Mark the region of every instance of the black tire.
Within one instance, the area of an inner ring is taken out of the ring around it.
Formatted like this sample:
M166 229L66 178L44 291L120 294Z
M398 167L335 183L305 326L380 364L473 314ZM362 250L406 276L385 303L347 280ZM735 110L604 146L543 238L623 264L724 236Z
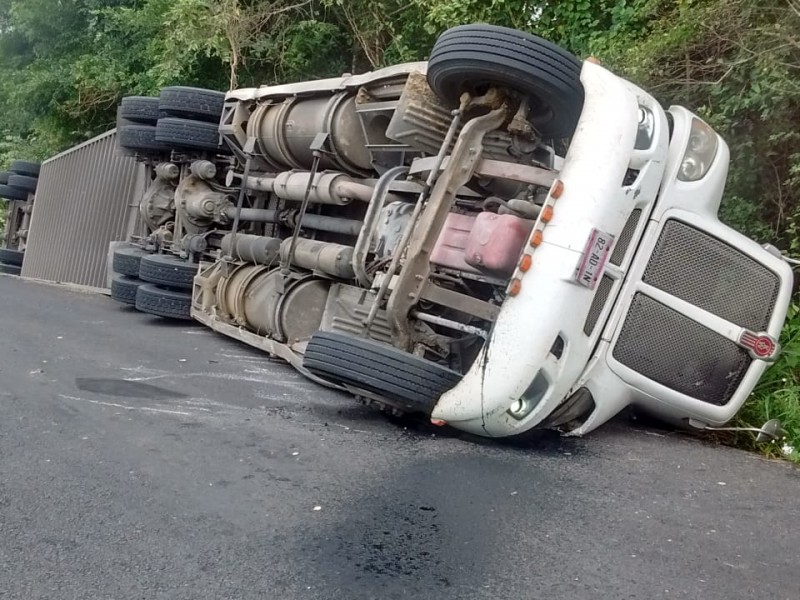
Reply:
M138 277L140 266L141 258L150 254L148 251L136 246L123 246L114 251L112 259L112 268L113 272L122 275L126 275L132 277Z
M136 302L137 289L144 283L137 278L123 275L114 275L112 279L111 288L111 298L121 303L135 306Z
M38 182L38 178L11 173L8 178L8 186L29 192L34 193L36 190Z
M18 266L22 266L24 257L24 252L12 249L0 248L0 263L3 263L7 265Z
M159 117L159 98L155 97L133 96L127 96L122 99L119 107L118 116L123 119L133 122L151 125L155 125Z
M373 340L332 332L319 332L314 334L307 345L303 362L305 368L323 378L336 383L349 384L387 398L396 407L406 412L430 414L439 397L458 383L463 378L460 374L440 365Z
M157 141L156 136L156 126L152 125L147 125L140 124L136 125L126 125L118 129L117 134L117 139L118 145L122 148L144 152L163 153L170 150L169 146Z
M34 177L38 177L40 173L40 163L30 161L18 160L12 160L8 170L12 173Z
M175 290L192 290L194 276L197 274L197 265L180 258L169 255L152 255L142 258L138 277L144 281Z
M141 284L137 290L135 306L139 311L163 317L184 320L191 320L191 301L192 297L190 293L164 289L152 284Z
M169 115L208 122L218 124L221 116L225 99L225 93L212 90L181 86L172 86L161 89L159 100L159 108L161 112Z
M7 184L8 182L8 178L11 173L6 171L2 171L4 172L0 172L0 184Z
M0 263L0 273L10 275L20 276L21 274L22 267L17 265L11 265Z
M28 199L28 195L27 191L18 189L5 184L0 184L0 197L5 198L11 200L20 200L24 201Z
M156 130L156 140L163 144L171 147L207 150L219 153L228 153L227 149L220 144L220 136L217 124L194 120L171 117L160 118Z
M584 93L580 79L581 63L574 55L537 36L504 27L479 24L455 27L446 31L439 37L432 50L427 69L427 82L438 97L451 106L457 106L461 95L465 90L478 95L491 85L508 87L529 97L530 111L528 119L541 135L547 138L565 138L573 134L583 107Z
M117 154L122 156L135 157L137 153L136 150L120 146L119 143L119 132L125 127L138 124L120 116L120 106L117 109L116 128L117 132Z

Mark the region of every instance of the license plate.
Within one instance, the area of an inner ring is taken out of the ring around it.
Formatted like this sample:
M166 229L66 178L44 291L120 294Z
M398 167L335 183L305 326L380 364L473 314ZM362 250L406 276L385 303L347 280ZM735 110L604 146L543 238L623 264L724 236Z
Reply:
M575 281L581 285L593 290L598 280L602 274L608 260L611 248L613 244L614 236L596 229L592 230L575 273L574 277Z

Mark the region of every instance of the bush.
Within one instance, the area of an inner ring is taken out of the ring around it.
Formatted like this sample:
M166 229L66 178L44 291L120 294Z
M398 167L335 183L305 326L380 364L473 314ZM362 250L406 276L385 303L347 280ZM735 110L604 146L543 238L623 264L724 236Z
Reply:
M794 305L790 310L781 338L782 352L778 361L768 369L738 416L738 424L744 426L759 427L768 420L775 418L781 420L787 432L787 440L757 448L771 455L786 455L782 452L784 445L794 449L789 455L790 459L800 463L800 306ZM736 443L744 447L755 448L754 438L750 435L740 435L735 438Z

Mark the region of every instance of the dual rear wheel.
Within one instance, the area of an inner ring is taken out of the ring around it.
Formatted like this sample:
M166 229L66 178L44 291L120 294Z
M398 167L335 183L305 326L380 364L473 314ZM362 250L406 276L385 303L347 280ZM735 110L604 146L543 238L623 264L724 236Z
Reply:
M215 153L227 153L226 148L220 144L218 127L224 104L225 94L217 91L183 86L173 86L162 89L159 97L130 96L123 98L118 110L118 143L121 148L132 153L160 155L174 150L183 151L203 151Z
M172 319L190 320L192 282L198 266L171 255L154 254L136 246L131 245L119 248L113 253L111 297L118 302L133 306L141 312Z

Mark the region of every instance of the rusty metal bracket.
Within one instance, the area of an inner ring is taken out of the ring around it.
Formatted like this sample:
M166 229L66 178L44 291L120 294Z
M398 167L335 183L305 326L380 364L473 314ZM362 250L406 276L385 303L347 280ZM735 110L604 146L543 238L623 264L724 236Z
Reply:
M557 178L557 171L536 166L520 164L485 158L478 162L474 170L474 175L489 178L505 179L549 188ZM409 175L421 175L429 173L434 167L434 157L425 157L427 158L416 159L412 164L409 171ZM441 165L441 169L446 169L450 162L450 158L446 158Z
M423 287L419 298L433 302L442 306L446 306L491 322L495 321L499 313L499 307L476 298L430 283Z
M430 273L430 256L454 201L457 191L470 180L481 157L483 138L487 133L500 127L507 118L507 107L503 106L482 116L470 120L461 131L449 160L448 165L439 177L432 191L427 204L417 223L409 245L405 263L400 271L395 288L389 298L387 311L394 341L398 347L409 350L412 344L412 329L408 318L410 310L417 302L428 281Z
M352 264L358 283L364 287L370 287L373 277L366 272L366 260L370 245L381 216L381 211L389 194L390 187L398 178L408 174L408 167L402 165L392 168L380 177L374 189L364 220L364 224L357 240L353 254Z

